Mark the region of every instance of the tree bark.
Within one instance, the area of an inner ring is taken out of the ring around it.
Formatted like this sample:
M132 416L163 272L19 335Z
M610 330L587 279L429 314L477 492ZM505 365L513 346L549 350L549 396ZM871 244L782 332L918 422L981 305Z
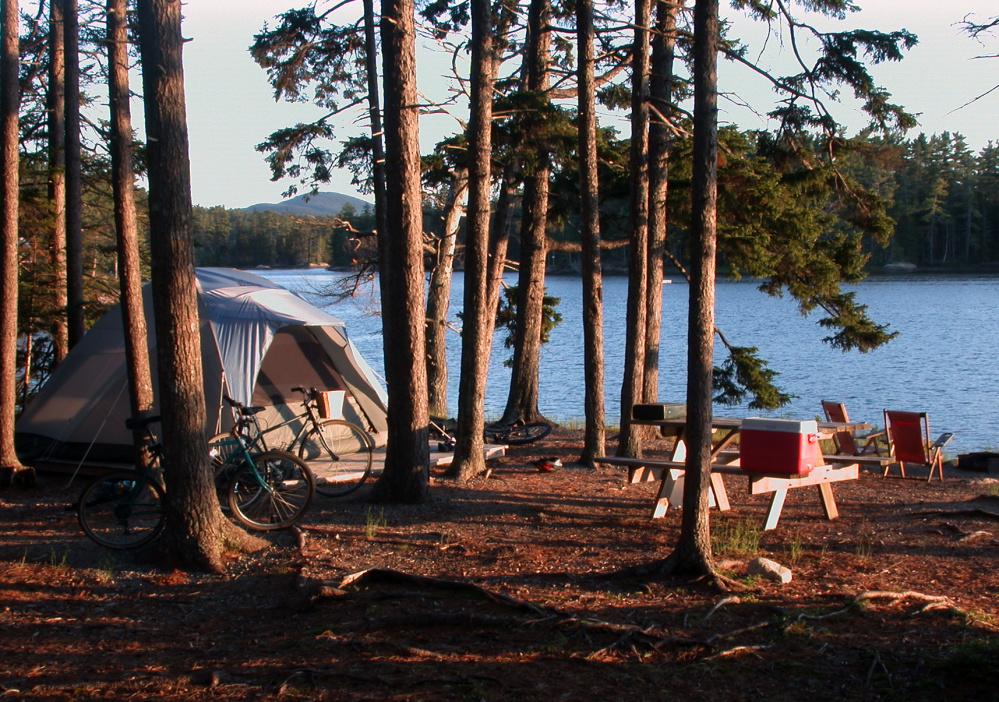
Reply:
M624 374L621 393L621 427L617 455L637 457L641 455L641 433L633 428L631 415L633 406L643 399L643 382L645 371L646 329L648 284L649 155L648 151L649 95L649 29L651 21L651 0L636 0L632 71L632 102L630 164L630 196L629 207L631 232L630 238L629 273Z
M141 416L151 411L153 404L153 392L148 349L148 335L141 290L142 283L134 193L134 178L128 70L127 17L127 0L108 0L106 8L110 105L110 151L112 166L112 180L123 325L125 332L125 356L132 416ZM145 465L148 460L141 430L134 433L137 465Z
M48 195L52 209L52 231L49 247L49 260L52 271L52 292L55 311L52 329L53 363L58 364L68 353L67 281L66 240L66 188L65 61L63 0L50 0L49 73L49 81L47 98L49 138L49 190Z
M0 141L0 167L3 171L0 186L0 225L2 229L0 260L0 489L15 482L29 484L34 482L34 471L21 465L15 452L14 431L16 396L16 379L18 292L18 275L19 145L18 122L20 99L18 80L19 65L18 6L17 0L2 0L0 7Z
M520 239L520 253L514 351L509 394L503 418L505 422L520 420L531 422L542 418L538 410L539 382L539 368L547 243L547 215L550 171L548 155L535 146L535 165L527 174L524 180L523 210ZM527 66L527 90L541 95L548 89L550 32L549 24L550 8L548 0L532 0L529 12L526 58Z
M712 567L708 499L710 476L715 277L717 186L717 88L718 0L697 0L694 10L693 80L694 84L694 124L693 147L690 296L688 326L687 422L685 433L688 451L683 499L681 531L676 548L671 556L675 572L711 573Z
M370 131L372 136L372 172L376 227L377 233L385 230L386 171L383 138L383 128L379 101L376 30L373 0L363 0L365 41L365 60L367 79Z
M472 0L471 5L471 33L470 118L467 141L469 146L468 207L466 222L464 306L462 329L461 373L459 380L457 434L454 459L448 473L461 482L465 482L485 471L485 462L483 453L484 403L495 311L490 294L489 276L490 200L492 164L492 95L496 66L492 30L492 12L489 0Z
M79 42L79 17L77 0L62 0L64 5L65 113L65 134L66 242L68 341L70 349L80 341L85 333L84 308L82 230L82 182L80 92Z
M585 396L584 408L585 414L584 445L580 460L584 465L593 466L593 458L605 455L604 383L602 293L599 208L598 165L596 142L596 115L594 77L594 40L593 5L591 0L577 0L577 35L579 74L578 114L581 209L581 245Z
M383 4L381 27L385 105L385 134L386 160L394 166L386 171L386 231L379 233L385 258L380 279L382 302L386 384L388 393L388 431L384 472L374 487L374 498L389 501L416 503L426 501L429 493L429 456L426 361L424 329L422 216L416 80L414 7L413 0L389 0Z
M662 310L662 292L663 270L668 221L667 200L669 174L668 163L671 141L673 112L672 103L673 66L676 36L676 18L685 0L657 0L655 7L657 13L656 30L652 38L650 89L649 154L649 219L645 362L642 395L642 402L655 403L659 397L659 368Z
M464 210L464 202L468 186L468 171L460 168L454 175L448 192L441 235L435 242L435 263L431 272L427 293L426 334L429 413L441 417L448 417L447 388L448 381L446 345L447 323L458 231Z
M190 190L190 169L182 61L181 4L178 0L138 0L138 12L148 158L150 239L160 405L164 452L164 475L167 491L167 514L166 547L172 557L182 563L218 573L223 568L222 558L230 531L235 538L235 528L224 519L218 501L207 451L205 431L206 417L193 256L192 204Z

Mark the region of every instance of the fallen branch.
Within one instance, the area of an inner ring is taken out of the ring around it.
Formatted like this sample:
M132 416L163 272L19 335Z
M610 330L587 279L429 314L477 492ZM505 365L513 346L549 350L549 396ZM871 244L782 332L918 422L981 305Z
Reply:
M701 618L702 622L706 620L719 610L719 609L728 604L736 604L741 603L741 598L737 596L733 595L722 598Z

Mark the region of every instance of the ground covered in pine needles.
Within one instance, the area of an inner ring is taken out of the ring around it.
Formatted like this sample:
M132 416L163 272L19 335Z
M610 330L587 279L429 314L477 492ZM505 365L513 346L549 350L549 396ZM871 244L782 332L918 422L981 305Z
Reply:
M841 517L825 521L815 489L792 490L777 530L761 532L768 496L751 496L739 476L726 476L732 511L711 513L714 551L720 570L742 587L725 592L710 582L674 577L623 578L611 573L667 555L678 537L679 512L649 520L654 484L628 485L624 469L586 469L569 464L580 450L579 432L557 432L494 463L491 475L460 488L436 475L430 503L418 507L367 503L365 490L348 499L318 497L298 529L269 535L270 548L233 560L224 576L165 570L135 554L109 552L87 541L67 507L82 488L60 475L41 475L38 489L0 492L0 695L14 699L480 700L577 699L614 700L865 700L996 699L999 695L999 573L999 483L985 474L949 470L946 482L888 478L870 472L834 487ZM747 563L761 555L791 568L794 580L785 585L746 575ZM543 473L533 463L540 458L559 458L565 464Z

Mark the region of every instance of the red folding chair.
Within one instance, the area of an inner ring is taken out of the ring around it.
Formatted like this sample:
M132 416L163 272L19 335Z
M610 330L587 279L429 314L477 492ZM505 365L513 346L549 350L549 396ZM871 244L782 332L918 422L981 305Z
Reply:
M881 448L879 444L879 439L886 441L886 435L884 431L875 432L862 435L843 430L836 433L834 439L839 454L858 456L869 455L881 455ZM844 404L831 401L820 401L827 421L846 423L850 421Z
M901 476L905 478L905 464L909 463L928 466L929 470L927 481L932 479L935 469L943 481L943 464L942 449L953 437L953 433L944 433L934 442L930 443L930 437L927 413L884 410L886 432L891 452L899 466ZM884 475L888 476L890 465L886 467Z

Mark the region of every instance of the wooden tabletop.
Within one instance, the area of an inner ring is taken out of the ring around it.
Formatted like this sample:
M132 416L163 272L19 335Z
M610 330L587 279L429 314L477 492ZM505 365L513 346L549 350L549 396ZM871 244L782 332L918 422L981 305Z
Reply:
M861 431L871 428L867 422L839 422L817 421L818 430L824 433L831 433L841 431ZM684 428L687 423L687 418L672 418L670 419L646 420L633 419L631 424L655 426L662 428ZM713 416L711 420L711 427L718 429L740 429L744 418L736 417Z

